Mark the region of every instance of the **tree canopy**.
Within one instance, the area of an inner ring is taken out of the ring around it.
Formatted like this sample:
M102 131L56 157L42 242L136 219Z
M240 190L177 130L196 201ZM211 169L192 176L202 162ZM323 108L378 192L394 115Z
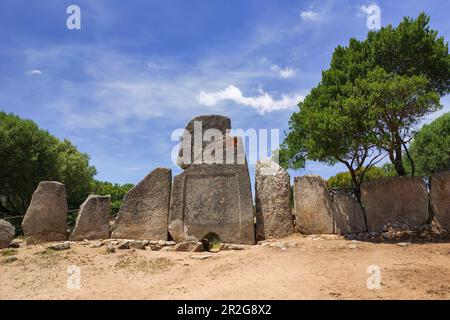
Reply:
M339 46L335 49L329 69L322 72L322 80L299 104L299 111L294 113L291 117L287 134L280 150L280 161L286 167L298 168L304 165L306 159L326 162L330 164L340 162L345 164L352 179L352 184L358 195L360 186L367 172L382 159L388 157L399 175L407 175L403 159L404 153L414 169L413 160L408 151L408 144L411 140L415 128L424 116L441 108L440 97L450 91L450 58L448 52L448 45L442 37L438 38L437 31L430 29L428 16L423 13L417 19L405 18L397 27L387 26L378 31L370 31L366 40L351 39L347 47Z
M96 171L94 167L89 165L89 158L87 154L79 152L76 147L66 140L62 141L53 136L46 131L40 129L33 121L22 119L15 115L0 112L0 212L11 214L24 214L28 206L32 196L39 182L47 180L60 181L66 185L69 208L76 208L83 202L91 190L91 183Z
M415 162L417 174L427 176L437 173L450 170L450 112L446 113L429 124L423 126L416 134L410 148L411 155Z

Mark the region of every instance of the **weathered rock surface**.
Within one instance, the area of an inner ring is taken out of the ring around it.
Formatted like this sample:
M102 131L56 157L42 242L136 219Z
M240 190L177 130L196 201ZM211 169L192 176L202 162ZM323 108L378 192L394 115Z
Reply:
M141 182L128 192L119 211L116 221L114 223L111 236L114 238L131 239L163 239L167 240L168 220L172 175L170 169L162 168L157 168L144 178Z
M431 176L431 203L435 219L440 226L444 228L448 231L450 231L450 171L445 173L438 174Z
M0 249L7 248L8 248L12 241L13 241L15 234L15 229L13 225L7 221L5 220L0 220Z
M255 190L256 202L256 225L257 239L260 240L268 238L282 238L288 236L294 232L293 218L291 210L291 191L289 174L275 162L270 160L258 161L256 165Z
M60 243L53 245L50 246L46 249L50 249L56 251L60 251L67 250L71 248L71 246L69 242L63 242L65 243Z
M413 229L425 224L429 218L429 202L426 185L421 177L399 177L395 178L367 182L362 184L361 189L362 200L365 210L369 232L377 232L382 231L384 226L388 223L393 222L400 222L408 225Z
M110 217L110 206L111 200L110 196L106 196L90 195L82 205L81 205L75 227L70 237L70 240L77 241L86 239L90 240L99 239L105 239L109 238L110 232L110 225L109 221Z
M67 218L68 208L66 196L66 190L64 184L57 182L45 181L40 183L34 193L30 204L22 223L23 230L28 243L33 243L67 240Z
M204 164L201 153L207 148L207 146L215 141L222 140L227 136L227 131L231 129L231 122L228 117L217 115L204 115L193 118L187 125L180 144L180 148L178 156L177 163L181 168L186 169L192 164Z
M216 233L222 242L249 244L255 243L254 230L254 223L250 180L247 166L238 164L214 165L202 164L204 165L192 165L182 173L174 178L170 211L170 218L169 231L172 237L176 242L193 241L200 241L209 233Z
M204 247L202 243L200 242L182 242L175 245L174 251L185 252L202 252L204 251Z
M358 233L366 231L366 227L364 219L364 213L362 208L360 204L357 199L351 196L344 194L339 193L335 193L332 198L333 210L334 218L334 232L338 234Z
M332 234L334 230L333 211L331 199L329 194L327 182L319 176L315 175L305 175L305 176L294 178L294 197L295 205L296 229L300 232L306 234Z

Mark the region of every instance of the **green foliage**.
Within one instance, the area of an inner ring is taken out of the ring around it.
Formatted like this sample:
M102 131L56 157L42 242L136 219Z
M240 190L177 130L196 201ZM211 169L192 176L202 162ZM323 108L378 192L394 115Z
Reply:
M396 176L395 170L392 170L392 165L387 164L381 167L375 167L377 166L372 167L366 172L364 180L368 181L386 178L389 177ZM329 188L340 189L352 188L352 179L349 172L341 172L332 177L328 179Z
M280 150L280 162L284 167L299 168L303 166L306 159L320 161L330 164L338 162L344 163L348 169L354 186L357 190L371 167L387 155L399 175L406 175L403 155L408 156L407 144L411 140L415 126L428 114L441 108L439 101L441 95L448 93L450 88L450 58L448 52L448 45L443 38L437 38L437 31L429 29L429 17L422 13L415 19L406 18L395 28L390 25L378 31L369 32L367 39L362 41L351 39L347 47L338 46L333 55L330 68L323 72L321 81L317 87L312 89L303 102L299 103L300 110L292 115L287 134Z
M446 113L429 124L422 127L415 136L410 148L411 155L414 160L417 174L427 176L436 173L450 170L450 112Z
M126 194L135 185L131 184L113 184L113 183L94 180L92 183L92 193L98 195L111 195L111 212L114 216L118 211Z
M85 154L80 152L67 140L61 141L47 132L38 128L34 121L21 119L17 116L0 112L0 213L11 215L21 215L26 211L34 191L40 181L60 181L66 185L68 196L68 201L70 208L77 208L84 200L90 192L92 178L96 172L95 168L89 165L89 157ZM21 221L14 221L16 225Z

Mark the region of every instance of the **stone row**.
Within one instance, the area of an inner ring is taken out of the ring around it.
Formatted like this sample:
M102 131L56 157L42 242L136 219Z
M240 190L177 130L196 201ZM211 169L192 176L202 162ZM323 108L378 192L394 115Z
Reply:
M450 222L449 203L450 173L432 176L430 196L423 178L400 178L364 183L361 189L363 207L354 197L339 193L331 194L326 181L318 176L309 175L295 178L293 200L289 174L272 160L259 161L256 166L255 179L255 212L253 212L253 203L249 173L242 138L229 135L231 124L230 118L214 115L197 117L188 123L180 145L178 162L183 171L172 179L172 171L166 168L156 168L126 194L116 219L110 228L110 196L90 195L81 206L74 229L69 233L66 226L68 210L65 186L61 183L48 181L40 183L33 196L22 225L28 243L71 240L75 241L113 238L142 240L155 239L192 243L205 241L244 244L253 244L258 240L286 237L296 231L307 234L343 234L380 231L388 224L401 222L415 228L434 221L448 231ZM0 225L0 246L8 242L14 230L3 221ZM209 138L206 144L201 138L205 136ZM433 210L430 216L429 207Z

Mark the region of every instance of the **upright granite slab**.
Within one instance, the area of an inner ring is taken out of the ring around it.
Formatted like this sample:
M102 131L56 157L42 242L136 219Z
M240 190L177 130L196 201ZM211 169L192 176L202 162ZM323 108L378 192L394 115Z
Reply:
M111 200L111 196L106 196L90 195L81 206L74 229L69 239L73 241L78 241L86 239L92 240L97 239L107 239L110 235L110 222Z
M228 135L228 131L231 129L231 120L227 117L219 115L204 115L193 118L186 126L181 140L177 163L182 169L186 169L192 164L203 164L202 153L207 147L207 146L215 141L223 140Z
M414 229L428 222L429 216L429 202L427 188L424 180L420 177L397 177L393 178L373 181L363 183L361 187L361 195L367 219L368 229L369 232L381 232L386 223L400 222L408 225Z
M58 182L44 181L39 184L34 194L22 223L23 231L28 243L32 243L56 241L67 240L67 218L68 208L66 196L66 190L64 184Z
M177 242L201 240L209 233L216 233L222 242L250 244L255 244L253 209L252 204L252 196L248 169L246 165L234 164L202 164L189 166L185 171L174 178L170 211L170 218L169 231L173 239Z
M127 193L112 228L111 238L151 240L167 240L168 220L172 175L170 169L164 168L157 168L149 174L138 184Z
M335 234L347 234L365 232L366 230L366 224L364 218L364 213L362 208L360 204L357 199L349 195L337 192L333 195L332 200L333 207L334 229Z
M445 173L437 174L431 176L431 203L434 216L439 225L446 229L446 230L450 232L450 171Z
M294 193L295 207L296 227L297 231L306 234L334 234L333 208L327 182L319 176L315 175L305 175L305 176L294 178Z
M175 242L200 241L212 234L216 235L224 242L248 244L255 244L254 216L250 180L242 140L228 135L231 128L231 122L229 118L217 115L206 115L194 118L188 123L181 143L177 162L185 171L174 177L170 209L169 233Z
M14 238L15 234L15 228L12 224L5 220L0 220L0 249L7 248L8 248Z
M257 161L256 167L255 184L256 220L256 230L257 240L261 240L271 238L282 238L294 233L293 217L291 209L291 190L289 174L275 162L270 160Z

